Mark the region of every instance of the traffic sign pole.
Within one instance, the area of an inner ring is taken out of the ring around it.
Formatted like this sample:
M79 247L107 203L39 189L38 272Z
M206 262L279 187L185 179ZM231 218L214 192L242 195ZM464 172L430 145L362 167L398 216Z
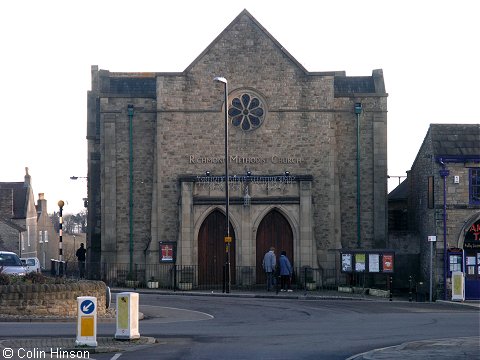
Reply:
M432 302L433 282L433 246L436 241L437 241L437 237L435 236L428 236L428 241L430 244L430 267L429 286L429 302Z
M96 329L97 325L97 301L96 297L85 296L81 297L77 297L77 331L76 346L89 346L96 347L97 345L96 335L97 333Z

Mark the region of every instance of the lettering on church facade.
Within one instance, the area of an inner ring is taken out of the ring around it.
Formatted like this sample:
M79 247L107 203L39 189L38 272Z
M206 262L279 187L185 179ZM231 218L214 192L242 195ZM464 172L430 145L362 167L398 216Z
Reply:
M304 159L300 157L290 156L285 156L273 155L269 157L249 157L237 155L230 155L230 163L241 164L264 164L268 163L275 164L299 164L304 163ZM190 164L224 164L224 157L220 156L211 156L193 155L189 155L188 160Z

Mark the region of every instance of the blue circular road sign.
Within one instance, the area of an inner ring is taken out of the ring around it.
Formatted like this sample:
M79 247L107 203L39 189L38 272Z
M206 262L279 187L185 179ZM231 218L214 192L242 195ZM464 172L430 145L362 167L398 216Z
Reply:
M91 314L95 309L95 305L93 301L91 300L84 300L80 305L80 310L85 314Z

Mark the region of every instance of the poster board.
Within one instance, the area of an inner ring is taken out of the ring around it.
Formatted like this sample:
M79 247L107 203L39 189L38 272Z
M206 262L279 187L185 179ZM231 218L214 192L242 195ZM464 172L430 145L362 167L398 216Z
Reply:
M159 259L160 263L175 263L176 259L176 242L166 241L160 241L159 244Z
M366 269L366 257L365 253L356 253L355 256L355 271L358 272L364 272Z
M369 272L373 273L377 273L380 272L380 255L378 254L372 253L374 254L369 254L368 258L369 268Z
M341 272L348 273L356 272L375 273L394 273L394 264L395 254L393 250L348 250L346 251L342 251L340 255L341 267Z
M342 272L351 272L353 268L352 267L352 254L341 254L342 267Z
M382 258L383 266L382 265L383 271L384 272L393 272L394 266L394 258L393 254L384 254Z

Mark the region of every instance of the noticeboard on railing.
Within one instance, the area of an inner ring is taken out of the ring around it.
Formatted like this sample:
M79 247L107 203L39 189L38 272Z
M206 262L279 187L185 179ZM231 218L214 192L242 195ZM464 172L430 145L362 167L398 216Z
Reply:
M394 273L394 261L395 255L394 251L374 250L347 250L341 252L340 261L341 259L341 272L348 273L356 272L359 273Z
M168 241L160 241L159 244L159 259L160 263L174 263L176 260L176 242Z

